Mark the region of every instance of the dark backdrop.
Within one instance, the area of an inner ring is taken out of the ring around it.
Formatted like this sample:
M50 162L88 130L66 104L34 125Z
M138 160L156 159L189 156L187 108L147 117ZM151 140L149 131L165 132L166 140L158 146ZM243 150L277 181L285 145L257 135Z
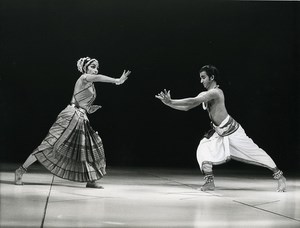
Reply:
M93 128L99 131L104 143L108 165L197 167L195 152L200 139L205 131L209 129L209 120L206 112L199 107L188 112L182 112L171 109L162 104L153 96L165 88L170 89L174 98L194 96L203 90L198 73L201 66L207 64L215 64L219 69L222 77L221 88L225 91L227 110L244 128L249 136L261 147L267 151L279 166L288 169L296 168L300 164L299 127L299 2L263 2L160 0L155 1L143 0L69 0L1 0L1 9L1 161L23 162L36 146L42 141L59 112L68 104L71 98L75 81L80 75L76 67L77 60L81 57L90 56L100 60L100 73L114 77L119 77L124 69L132 70L129 80L122 86L100 83L96 84L97 94L96 104L100 104L104 107L89 117Z

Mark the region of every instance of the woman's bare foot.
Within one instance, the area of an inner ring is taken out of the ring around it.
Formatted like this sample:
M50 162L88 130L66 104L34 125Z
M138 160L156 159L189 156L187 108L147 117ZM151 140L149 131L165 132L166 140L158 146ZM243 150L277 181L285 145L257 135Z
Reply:
M24 168L22 167L24 166L20 166L16 171L15 169L15 185L23 185L22 178L23 174L26 173L26 169Z
M103 189L103 188L100 184L100 183L95 182L97 181L93 181L91 182L87 182L86 187L89 188L94 188Z

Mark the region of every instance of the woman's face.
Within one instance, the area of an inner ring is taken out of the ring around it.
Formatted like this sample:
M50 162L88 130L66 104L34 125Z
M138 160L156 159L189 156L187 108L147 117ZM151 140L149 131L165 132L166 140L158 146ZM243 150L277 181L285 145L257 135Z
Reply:
M93 62L88 66L87 71L86 73L89 74L98 74L98 68L99 66L98 62L95 61Z

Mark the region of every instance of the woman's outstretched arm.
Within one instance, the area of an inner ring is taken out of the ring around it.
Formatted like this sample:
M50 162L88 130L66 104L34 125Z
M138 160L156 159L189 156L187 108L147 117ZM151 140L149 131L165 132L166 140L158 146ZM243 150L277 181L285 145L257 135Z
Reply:
M114 78L107 76L99 74L96 75L92 74L86 74L85 77L87 81L94 82L115 83L113 84L119 85L124 83L128 78L128 75L132 72L128 70L129 71L124 70L122 76L119 78Z

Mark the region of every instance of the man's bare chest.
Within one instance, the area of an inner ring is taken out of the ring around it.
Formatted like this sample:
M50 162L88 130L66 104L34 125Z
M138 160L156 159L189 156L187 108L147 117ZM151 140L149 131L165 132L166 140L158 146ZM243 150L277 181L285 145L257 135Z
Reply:
M208 112L210 112L215 109L216 109L216 102L214 100L210 100L212 101L207 102L207 108Z

